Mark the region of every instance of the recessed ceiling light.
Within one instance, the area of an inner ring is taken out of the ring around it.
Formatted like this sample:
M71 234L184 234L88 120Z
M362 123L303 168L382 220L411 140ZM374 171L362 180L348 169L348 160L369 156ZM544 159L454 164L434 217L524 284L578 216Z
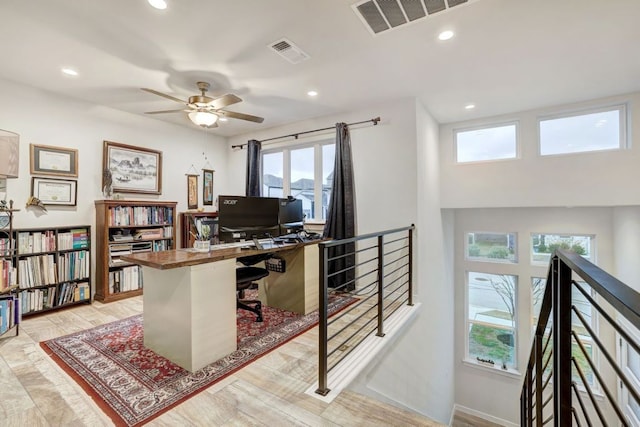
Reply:
M167 8L167 4L165 0L147 0L150 5L155 8L161 10L163 10Z
M307 92L307 95L313 97L317 96L318 94L318 92L314 90L311 90Z
M61 69L61 72L66 75L75 77L78 76L79 73L74 69L66 67L65 67Z
M442 32L438 35L438 39L442 41L445 41L450 39L454 36L454 32L449 30L447 30Z
M475 104L467 104L464 108L468 110L471 110L475 108Z

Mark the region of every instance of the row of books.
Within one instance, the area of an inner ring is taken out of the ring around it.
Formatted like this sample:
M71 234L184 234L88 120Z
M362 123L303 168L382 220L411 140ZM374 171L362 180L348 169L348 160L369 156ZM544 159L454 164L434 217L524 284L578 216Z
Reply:
M90 299L90 294L89 283L85 282L79 283L64 283L57 286L52 286L47 288L28 290L23 291L19 293L21 309L24 314L64 305L74 302L86 301Z
M56 249L55 234L55 230L48 230L41 232L18 232L18 252L21 254L25 254L55 251Z
M124 267L122 269L109 272L109 293L114 294L140 289L142 288L142 271L140 267L136 265Z
M16 269L12 264L11 260L7 259L2 259L0 262L0 292L6 290L12 286L17 285L17 274Z
M12 240L10 238L6 237L7 238L0 238L0 256L11 256L12 254L12 250L13 248L11 244Z
M62 281L83 279L89 276L90 269L89 252L85 250L60 254L56 262L54 254L45 254L37 256L26 257L18 260L18 283L22 289L55 284Z
M109 226L152 225L173 224L173 208L154 206L117 206L109 209Z
M40 286L52 284L56 284L58 280L56 272L56 262L53 254L44 254L46 255L33 256L21 259L18 260L18 271L20 288L30 288L36 286Z
M87 229L72 229L68 232L58 232L58 250L68 250L88 248L89 242L89 235Z
M58 276L61 281L82 279L88 277L90 272L90 261L89 252L85 250L60 254L58 261Z
M20 322L20 306L18 297L15 295L4 295L0 297L0 335L5 333Z

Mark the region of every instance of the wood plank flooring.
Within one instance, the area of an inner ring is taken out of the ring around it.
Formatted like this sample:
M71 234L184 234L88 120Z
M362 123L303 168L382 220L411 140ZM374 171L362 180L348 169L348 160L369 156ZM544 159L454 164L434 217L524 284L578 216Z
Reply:
M438 426L442 425L418 415L349 391L342 392L330 405L303 393L317 376L317 329L314 328L221 381L147 424L151 426L271 426ZM39 347L39 342L137 314L142 312L142 297L135 297L107 304L95 303L25 319L21 325L20 336L0 339L0 426L109 426L113 424L75 382L68 377Z

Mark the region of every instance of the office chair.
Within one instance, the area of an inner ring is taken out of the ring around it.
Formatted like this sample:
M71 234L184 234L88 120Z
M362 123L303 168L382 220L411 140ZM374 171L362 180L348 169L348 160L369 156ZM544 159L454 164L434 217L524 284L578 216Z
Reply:
M250 311L256 314L256 322L263 322L262 311L262 304L260 300L248 300L244 299L244 291L248 289L254 289L258 287L256 281L269 275L269 271L264 268L256 267L254 265L271 257L271 254L262 254L258 255L250 256L238 258L238 261L245 266L236 268L237 309L242 309Z

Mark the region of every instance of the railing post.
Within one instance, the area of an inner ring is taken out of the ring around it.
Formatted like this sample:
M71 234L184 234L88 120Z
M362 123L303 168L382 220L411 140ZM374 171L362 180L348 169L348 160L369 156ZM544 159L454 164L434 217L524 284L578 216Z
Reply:
M384 313L384 297L383 293L384 289L383 283L384 273L384 257L383 236L378 236L378 260L377 279L378 283L377 316L378 320L377 335L379 337L383 337L384 335L383 317Z
M571 359L572 355L571 320L571 286L572 269L555 255L554 262L556 266L553 283L553 371L554 379L553 383L554 395L554 426L562 427L571 425Z
M534 358L535 362L535 378L536 384L535 386L536 418L538 425L541 425L543 418L543 408L542 406L543 398L544 375L543 370L544 362L543 335L536 334L534 338L535 352ZM533 405L529 409L529 426L533 426ZM531 390L533 383L530 386L529 397L530 395L530 404L532 404L533 398L533 394Z
M413 228L408 229L408 304L409 306L413 306Z
M326 397L330 390L327 386L328 362L328 332L327 330L328 326L327 322L328 314L328 279L327 275L329 270L327 257L328 251L323 243L318 243L319 251L319 321L318 325L319 333L319 349L318 353L319 357L318 364L318 388L315 392Z

